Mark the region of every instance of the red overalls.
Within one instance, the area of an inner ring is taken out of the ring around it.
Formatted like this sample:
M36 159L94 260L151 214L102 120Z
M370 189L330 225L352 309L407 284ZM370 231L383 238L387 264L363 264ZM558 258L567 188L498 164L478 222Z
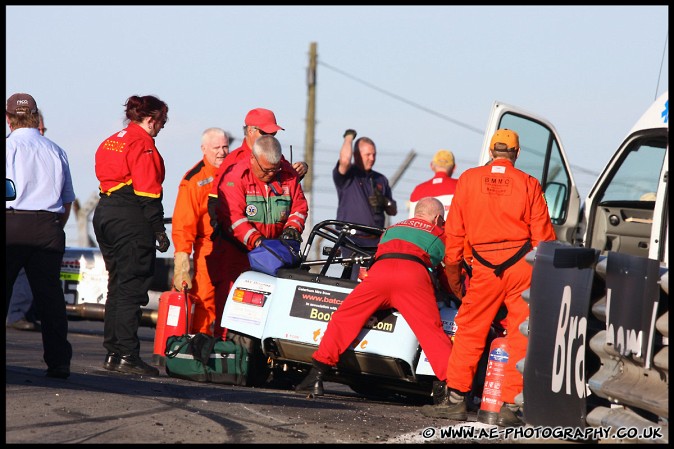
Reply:
M250 268L247 253L252 249L259 238L278 238L285 227L292 226L301 234L303 231L308 212L308 204L303 192L296 172L286 160L281 160L281 169L273 182L265 183L259 180L250 169L250 159L237 162L230 170L223 174L218 187L218 200L217 217L221 235L215 239L212 253L207 258L208 271L215 288L216 320L214 336L223 336L224 330L220 324L226 300L230 289L237 277L244 271Z
M336 365L341 354L348 349L372 314L381 309L396 308L411 328L425 353L434 372L440 380L444 380L448 357L452 350L452 343L443 328L435 296L434 287L428 272L421 263L411 260L392 258L375 261L367 275L345 299L333 314L317 350L312 356L315 360L332 366ZM390 227L382 237L374 259L386 254L399 253L415 255L431 267L440 263L444 252L442 230L420 218L411 218Z
M446 172L436 172L433 178L421 183L415 187L410 196L409 203L409 216L411 219L414 215L414 210L419 200L428 196L434 197L443 203L445 210L445 214L444 218L446 219L448 213L458 180L449 176Z

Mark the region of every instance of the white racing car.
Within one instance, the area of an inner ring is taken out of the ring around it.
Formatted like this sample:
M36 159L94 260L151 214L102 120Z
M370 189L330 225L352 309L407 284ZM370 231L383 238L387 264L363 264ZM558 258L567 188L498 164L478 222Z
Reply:
M249 385L262 385L271 378L292 387L306 375L311 366L311 356L318 346L333 312L359 282L351 280L351 273L355 263L367 267L372 262L375 248L362 248L351 239L357 230L379 237L384 229L333 220L327 220L315 225L301 253L301 265L297 268L283 268L274 276L251 270L241 274L230 291L225 307L221 324L228 329L229 338L244 343L253 354L249 376ZM400 395L428 399L431 393L433 380L437 380L426 357L408 323L395 309L378 311L370 319L327 379L350 386L354 391L369 397L383 398ZM453 336L457 306L448 298L437 298L445 332ZM313 260L308 257L313 248L320 245L322 239L332 246L323 246L320 257ZM345 247L353 253L348 257L343 257Z
M105 312L105 303L107 296L108 273L100 249L91 247L66 247L61 266L61 279L63 286L67 313L70 319L103 320ZM148 293L149 301L147 305L142 308L141 325L155 327L158 319L159 298L163 292L171 290L171 281L173 274L173 259L164 257L157 257L155 264L155 272L152 284Z

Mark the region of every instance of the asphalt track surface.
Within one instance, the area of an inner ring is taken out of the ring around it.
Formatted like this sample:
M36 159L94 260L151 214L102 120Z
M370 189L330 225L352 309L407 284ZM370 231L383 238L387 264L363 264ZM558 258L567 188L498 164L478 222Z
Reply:
M102 368L105 351L102 345L102 322L70 320L69 339L73 347L71 375L67 380L46 378L40 333L6 328L6 443L35 444L168 444L221 443L234 444L262 443L285 444L383 443L525 443L534 441L493 437L496 427L475 422L476 414L471 412L468 423L422 417L419 410L422 404L402 400L380 401L364 398L342 384L326 383L326 396L311 399L285 388L255 388L188 381L169 377L161 367L159 378L110 372ZM154 328L142 327L139 332L141 339L141 356L149 363L152 359ZM482 435L463 438L440 437L441 431L450 427L482 429Z

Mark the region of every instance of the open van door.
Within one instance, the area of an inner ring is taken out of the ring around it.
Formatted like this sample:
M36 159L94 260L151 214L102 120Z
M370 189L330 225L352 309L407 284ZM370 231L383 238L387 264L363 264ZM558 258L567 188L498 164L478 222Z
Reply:
M574 242L580 215L580 199L576 184L571 173L569 164L560 139L553 125L544 119L515 107L496 101L493 106L488 121L479 163L482 166L490 161L489 143L496 129L507 128L518 132L521 151L516 163L517 168L537 178L541 185L545 194L551 219L558 240L570 243Z
M665 92L646 110L627 135L607 164L594 184L585 200L581 228L585 228L580 237L582 245L600 250L603 255L610 251L654 259L667 264L668 210L668 92Z

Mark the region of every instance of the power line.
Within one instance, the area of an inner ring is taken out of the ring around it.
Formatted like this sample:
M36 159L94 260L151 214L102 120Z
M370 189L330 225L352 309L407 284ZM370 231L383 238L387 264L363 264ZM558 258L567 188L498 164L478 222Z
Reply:
M440 113L393 93L389 92L344 71L319 60L317 64L321 65L340 74L386 95L396 99L416 108L453 123L480 135L484 135L484 131ZM597 172L569 163L569 165L575 172L579 172L594 176L599 176Z
M418 104L412 101L406 99L396 94L387 91L334 67L319 60L318 64L330 69L358 82L378 91L386 95L396 99L416 108L453 123L457 125L481 135L483 135L484 131L435 111Z

